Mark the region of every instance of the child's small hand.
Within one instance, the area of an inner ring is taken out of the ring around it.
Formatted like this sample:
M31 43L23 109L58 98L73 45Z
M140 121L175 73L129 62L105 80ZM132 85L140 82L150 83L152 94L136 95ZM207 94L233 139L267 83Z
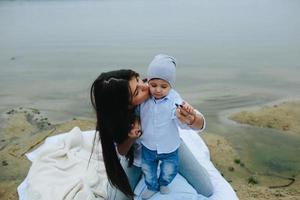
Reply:
M194 109L191 105L184 101L183 101L182 105L185 111L186 111L190 114L193 114L194 115L195 113Z
M181 122L185 124L191 125L195 121L196 115L196 114L193 107L186 102L184 100L183 102L176 110L176 115Z
M140 124L138 120L134 120L136 121L132 124L132 128L131 130L128 134L128 137L134 139L136 139L140 137L142 133L141 131Z

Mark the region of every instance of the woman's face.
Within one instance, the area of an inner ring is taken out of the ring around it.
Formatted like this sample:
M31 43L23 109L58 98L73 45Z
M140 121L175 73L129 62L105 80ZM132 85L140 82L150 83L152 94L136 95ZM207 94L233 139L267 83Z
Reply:
M131 104L134 106L138 105L142 103L149 98L149 88L148 84L143 82L139 77L134 77L129 81L130 91L131 89L132 99Z

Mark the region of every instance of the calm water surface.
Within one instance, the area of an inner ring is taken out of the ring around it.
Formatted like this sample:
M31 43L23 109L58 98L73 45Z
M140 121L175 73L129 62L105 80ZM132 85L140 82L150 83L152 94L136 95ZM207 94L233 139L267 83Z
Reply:
M287 97L299 97L300 91L300 2L295 0L222 0L218 1L200 0L172 0L159 1L134 0L70 1L0 1L0 113L19 107L35 107L46 113L50 120L58 122L78 117L93 117L88 98L90 85L100 72L121 68L131 68L139 72L144 76L148 65L154 55L160 53L167 53L175 56L178 60L176 88L185 98L206 115L208 122L208 130L224 136L230 140L239 151L240 155L250 160L249 166L258 171L272 171L289 175L300 174L300 161L299 154L300 138L296 136L287 136L277 131L250 127L239 127L227 124L220 120L220 114L226 110L263 104Z

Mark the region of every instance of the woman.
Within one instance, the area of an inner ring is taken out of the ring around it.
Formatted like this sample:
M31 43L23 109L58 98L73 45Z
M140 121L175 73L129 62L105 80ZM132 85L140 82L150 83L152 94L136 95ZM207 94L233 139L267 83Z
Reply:
M139 146L135 144L137 139L141 134L138 121L138 113L136 108L142 103L149 98L149 93L148 86L139 78L139 74L131 70L118 70L109 72L103 73L93 82L91 89L91 98L92 104L96 112L97 118L96 130L99 134L102 147L103 157L108 178L111 186L108 191L108 199L133 199L134 195L133 191L140 177L141 173L140 166L133 165ZM212 193L212 185L205 169L198 163L184 143L182 143L179 149L179 173L186 178L189 183L201 194L209 197ZM182 123L187 124L193 129L199 130L204 127L204 118L200 113L186 109L187 103L175 111L178 118ZM118 154L125 155L127 159L123 159L119 160Z

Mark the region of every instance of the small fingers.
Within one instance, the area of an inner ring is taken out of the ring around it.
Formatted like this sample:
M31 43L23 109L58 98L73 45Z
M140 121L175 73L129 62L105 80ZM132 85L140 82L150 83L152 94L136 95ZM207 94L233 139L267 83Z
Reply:
M177 106L176 113L177 118L183 123L186 124L190 124L195 120L196 114L196 113L193 107L186 102L184 100L180 106Z
M185 111L181 109L176 109L176 114L177 118L181 121L181 123L185 124L189 123L188 113Z
M186 116L190 114L183 108L179 108L179 111L182 116Z

